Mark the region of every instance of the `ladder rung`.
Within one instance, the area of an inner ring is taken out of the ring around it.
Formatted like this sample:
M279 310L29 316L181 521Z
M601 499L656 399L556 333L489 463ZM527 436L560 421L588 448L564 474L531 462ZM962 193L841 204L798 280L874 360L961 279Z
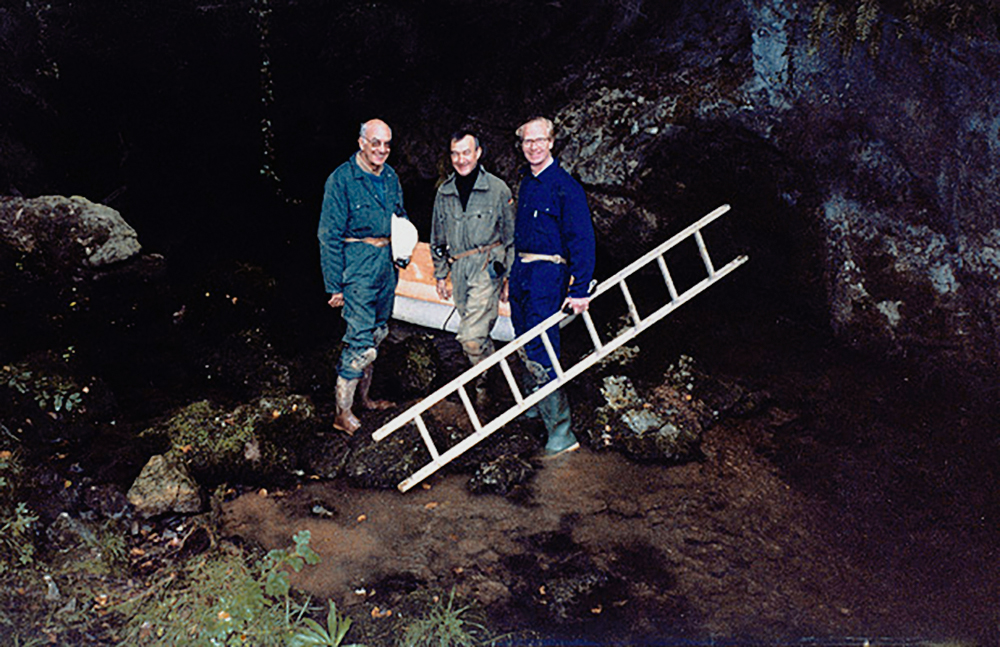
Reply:
M518 404L522 404L524 399L517 384L514 375L505 357L500 363L501 370L510 388L515 401Z
M672 300L676 300L678 297L678 293L663 256L661 253L656 259L661 272Z
M624 278L620 280L619 285L624 297L630 314L633 320L635 326L641 325L642 321L631 295Z
M436 460L439 456L439 453L421 416L419 414L415 416L414 421L425 444L432 458Z
M541 334L541 339L557 377L563 377L563 370L557 354L546 331Z
M483 429L476 411L469 397L464 384L458 387L458 394L465 408L474 429L477 431Z
M714 277L715 271L706 246L701 233L700 229L694 232L694 237L697 243L700 253L702 259L709 277Z
M596 351L600 351L603 345L597 331L591 315L589 311L584 311L582 315L585 325Z

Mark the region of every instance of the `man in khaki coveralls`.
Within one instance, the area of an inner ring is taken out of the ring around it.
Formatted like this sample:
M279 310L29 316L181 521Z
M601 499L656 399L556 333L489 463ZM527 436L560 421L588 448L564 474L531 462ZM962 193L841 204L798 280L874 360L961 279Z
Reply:
M479 165L482 149L475 134L463 129L452 136L450 144L450 159L455 172L439 187L434 204L430 245L433 252L437 293L444 300L452 296L446 281L450 272L454 291L454 300L461 318L457 338L471 363L475 365L494 351L490 333L498 317L499 300L507 300L506 281L513 259L514 209L511 191L505 183ZM481 405L487 401L485 381L481 376L476 385L476 401Z

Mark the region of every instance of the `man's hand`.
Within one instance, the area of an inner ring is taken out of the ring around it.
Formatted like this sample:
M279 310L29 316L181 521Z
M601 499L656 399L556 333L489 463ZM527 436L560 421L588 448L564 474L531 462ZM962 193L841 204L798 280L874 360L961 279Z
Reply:
M563 310L568 312L570 310L576 315L588 310L589 307L590 297L575 298L573 297L567 297L563 305Z
M331 296L327 304L334 308L341 307L344 305L344 300L343 293L336 293Z
M436 284L437 293L439 297L443 300L447 300L451 298L452 293L447 283L447 279L437 279Z

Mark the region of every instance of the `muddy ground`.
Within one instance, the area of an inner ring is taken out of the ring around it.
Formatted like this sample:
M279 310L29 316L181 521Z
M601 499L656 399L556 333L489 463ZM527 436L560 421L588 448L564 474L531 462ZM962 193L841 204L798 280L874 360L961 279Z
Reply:
M296 584L314 595L331 598L360 621L349 638L360 642L379 633L377 626L413 589L451 590L482 605L496 630L533 630L550 644L879 644L955 641L984 645L1000 644L1000 563L998 559L997 428L981 393L958 389L936 377L910 375L900 364L876 364L774 326L774 339L753 349L722 349L714 366L769 394L768 405L752 417L723 419L704 434L701 459L676 466L635 464L616 454L583 450L543 466L519 497L475 496L466 492L467 475L436 475L411 492L357 490L342 482L313 482L291 490L243 495L224 508L225 533L272 548L284 546L296 531L308 528L323 562L299 576Z

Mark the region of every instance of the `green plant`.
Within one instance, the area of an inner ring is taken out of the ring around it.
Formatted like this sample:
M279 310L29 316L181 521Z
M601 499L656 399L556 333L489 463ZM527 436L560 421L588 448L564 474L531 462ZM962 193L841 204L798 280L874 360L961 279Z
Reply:
M351 618L344 616L338 616L335 604L332 600L328 600L329 609L326 628L310 618L304 618L303 621L306 626L293 633L288 640L289 647L305 647L315 645L326 647L340 647L352 623ZM361 647L353 644L342 647Z
M224 645L253 645L257 647L278 647L289 644L327 644L321 642L292 643L298 635L310 637L320 625L305 616L310 609L308 600L301 602L295 601L291 587L289 570L300 572L305 565L319 563L320 557L309 546L310 532L302 531L293 536L294 547L273 550L251 566L240 551L232 547L217 550L207 557L198 558L164 581L132 610L125 607L132 603L124 603L120 610L129 617L127 631L132 645L184 645L214 647ZM334 621L326 637L342 639L351 622L348 618L338 616L331 607Z
M455 592L453 587L446 604L438 598L425 617L411 622L406 627L403 638L400 643L402 647L471 647L479 645L494 644L498 639L491 639L485 626L467 618L468 606L455 606Z
M17 455L9 450L0 451L0 573L5 573L12 565L23 566L31 564L34 559L35 548L32 538L32 526L38 519L23 501L15 501L21 468Z
M24 364L13 366L5 365L3 369L5 381L1 383L21 394L31 396L42 410L46 412L51 404L53 412L59 413L64 410L69 412L78 407L82 403L83 395L86 391L69 379L56 375L39 375L28 369Z
M13 511L9 513L6 510L0 518L0 573L6 572L12 563L22 566L31 564L34 558L35 548L30 537L31 527L39 518L31 513L24 502L18 502Z

